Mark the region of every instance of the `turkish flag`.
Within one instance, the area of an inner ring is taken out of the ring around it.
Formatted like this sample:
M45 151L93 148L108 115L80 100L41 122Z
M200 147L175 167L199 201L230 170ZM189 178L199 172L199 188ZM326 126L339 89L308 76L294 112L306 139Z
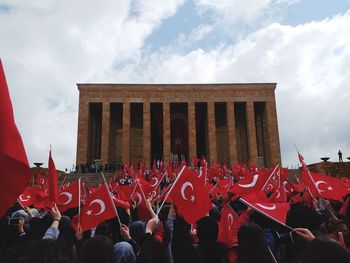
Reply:
M140 220L146 222L152 218L153 217L152 214L146 206L146 202L144 194L141 189L140 186L140 184L137 184L136 188L133 195L133 198L136 202L136 211L138 216Z
M175 184L171 193L172 200L176 204L179 214L183 216L186 221L191 224L195 223L199 219L204 216L208 213L212 206L209 196L204 184L204 181L199 178L198 177L196 172L191 170L187 167L183 166L178 176L179 177Z
M342 202L343 202L343 197L349 193L347 185L341 180L338 179L333 177L318 173L310 172L316 187L321 197L336 200Z
M157 186L159 182L159 179L157 177L153 177L149 184L142 176L138 176L137 179L146 197L147 197L153 193L153 191L155 191Z
M58 190L57 173L54 162L51 155L51 151L50 149L49 154L48 169L49 193L49 197L50 201L57 203L58 201Z
M27 185L31 177L31 172L24 147L20 134L16 126L10 97L1 60L0 61L0 172L0 216L1 218L16 201Z
M64 212L71 208L78 207L79 205L79 196L81 191L80 186L80 182L79 180L62 189L58 195L58 207L60 211Z
M36 181L35 179L36 184L40 185L41 188L46 189L47 187L47 185L48 181L47 176L43 175L38 173L36 176Z
M233 185L233 186L229 191L229 192L240 195L240 196L244 196L248 194L252 193L256 191L260 191L264 185L267 179L266 175L265 173L260 171L251 176L247 176L246 178L242 179L237 183Z
M84 206L81 210L80 217L80 225L83 231L85 231L97 226L99 224L106 220L110 219L117 216L116 208L114 206L107 184L105 184L98 188L95 193L91 195ZM78 226L78 215L72 218L72 225L77 231Z
M316 197L320 197L320 193L310 172L304 161L304 159L302 155L298 152L298 158L302 165L302 169L301 176L303 182L308 189L309 187L309 189L312 194L313 199L314 198Z
M268 199L263 198L256 193L252 193L252 194L240 198L241 201L255 210L259 212L273 220L285 225L286 221L287 213L289 209L290 205L289 203L270 203L266 200Z
M46 197L46 195L43 189L34 186L32 187L26 187L22 194L19 196L19 200L25 208L26 207L35 204L39 201Z
M285 185L283 184L281 184L279 188L277 188L269 198L269 202L276 203L287 203L287 195L285 189Z
M218 241L219 241L225 244L229 247L231 247L234 242L233 243L234 238L233 234L234 226L234 222L237 222L239 219L238 215L235 212L228 204L225 204L221 212L221 217L218 226L219 226L219 230Z

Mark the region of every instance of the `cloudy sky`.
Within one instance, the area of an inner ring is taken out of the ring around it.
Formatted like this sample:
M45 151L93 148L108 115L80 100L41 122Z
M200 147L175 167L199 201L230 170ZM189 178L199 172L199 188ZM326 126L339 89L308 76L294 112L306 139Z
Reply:
M53 156L59 169L70 168L75 161L77 129L78 93L76 82L170 83L257 82L277 82L276 96L283 166L298 165L294 145L298 146L308 163L316 162L324 155L336 161L338 148L342 150L345 157L350 156L350 121L350 0L124 0L25 0L0 0L0 51L14 107L16 123L22 135L30 163L39 161L47 163L49 144L53 144Z

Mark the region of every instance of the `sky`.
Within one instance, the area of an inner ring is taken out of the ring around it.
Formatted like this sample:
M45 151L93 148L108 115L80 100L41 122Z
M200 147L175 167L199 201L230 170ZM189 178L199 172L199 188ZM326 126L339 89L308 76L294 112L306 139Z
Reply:
M47 166L49 146L51 144L56 167L60 169L71 168L75 161L77 144L78 94L76 83L189 83L244 82L277 82L276 97L279 132L283 166L298 166L295 144L308 163L318 162L320 157L331 157L330 161L337 161L337 152L341 148L344 159L350 155L350 124L349 120L350 106L350 0L142 0L25 0L0 0L0 52L13 104L16 122L23 139L29 162L42 162Z

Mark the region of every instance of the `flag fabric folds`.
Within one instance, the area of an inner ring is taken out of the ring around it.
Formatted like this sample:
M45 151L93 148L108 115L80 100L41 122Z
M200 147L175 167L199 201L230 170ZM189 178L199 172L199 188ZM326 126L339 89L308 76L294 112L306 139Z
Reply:
M202 217L208 213L211 207L211 201L205 187L204 181L199 178L198 177L196 172L189 169L188 167L184 167L182 173L180 172L178 176L180 177L173 188L171 193L171 197L174 203L176 204L179 214L181 214L188 223L192 224Z
M11 100L5 77L5 74L0 59L0 171L1 169L0 178L0 218L4 215L11 206L15 203L17 199L26 187L31 177L31 172L24 147L21 136L15 123Z
M48 168L48 172L49 198L51 202L57 203L58 201L58 188L57 173L53 159L52 158L51 151L50 149L49 155Z
M103 185L97 189L95 193L91 195L84 206L81 210L80 215L80 226L83 232L97 226L99 224L104 221L112 218L117 216L115 208L107 185ZM72 225L77 231L78 227L78 216L74 216L72 220Z

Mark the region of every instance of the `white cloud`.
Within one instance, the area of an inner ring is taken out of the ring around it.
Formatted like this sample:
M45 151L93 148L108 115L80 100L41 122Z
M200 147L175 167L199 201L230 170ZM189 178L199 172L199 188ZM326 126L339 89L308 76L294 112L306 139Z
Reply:
M0 29L1 39L0 52L3 62L13 102L16 120L18 127L21 132L30 162L39 161L47 162L49 143L53 145L53 154L58 168L70 167L75 161L77 122L78 92L76 86L76 82L107 81L113 65L127 61L138 61L144 41L167 17L172 16L183 2L182 0L165 1L116 1L112 0L96 1L21 1L10 1L1 1L1 5L9 7L4 11L0 13ZM131 6L137 6L138 13L132 13Z
M175 14L184 1L116 1L108 0L91 2L81 1L62 2L58 1L0 1L1 5L8 5L10 9L0 13L0 32L1 38L0 53L4 65L13 102L17 124L22 134L30 161L47 161L49 143L53 144L53 155L59 168L69 167L75 160L78 98L76 82L188 82L278 82L276 92L282 153L284 164L296 164L297 160L293 145L297 144L307 161L316 161L323 155L329 155L335 159L338 148L343 150L345 157L350 156L350 144L347 137L350 131L347 115L350 110L349 102L350 90L346 87L350 81L350 40L347 33L350 23L350 12L331 18L294 27L272 23L248 34L235 44L224 42L219 38L212 49L204 50L198 46L189 51L180 44L178 39L168 46L154 52L144 48L145 39L157 29L165 19ZM215 10L217 19L214 24L202 23L192 33L182 36L185 41L198 41L204 39L222 26L228 29L235 23L254 23L275 8L296 2L287 0L241 1L226 1L196 0L198 8Z
M297 160L293 144L297 144L309 162L316 162L324 155L329 156L336 161L338 148L342 149L345 156L350 156L350 144L346 137L350 130L347 113L350 109L348 101L350 97L350 92L348 88L350 63L350 42L347 31L350 25L350 12L328 19L293 27L275 23L254 32L235 45L221 45L207 52L201 49L185 52L180 48L172 46L144 57L141 70L138 63L133 70L128 66L128 72L123 72L124 80L140 82L193 82L277 82L278 86L276 92L281 144L284 163L288 165L297 164Z

